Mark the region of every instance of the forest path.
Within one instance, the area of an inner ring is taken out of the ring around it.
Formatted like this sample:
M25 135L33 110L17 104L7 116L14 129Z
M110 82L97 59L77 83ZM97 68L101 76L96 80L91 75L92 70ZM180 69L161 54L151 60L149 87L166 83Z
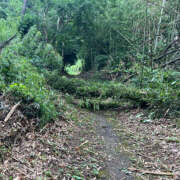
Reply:
M143 110L137 109L127 110L118 110L120 109L114 111L112 110L101 112L96 113L92 113L92 118L95 123L96 132L98 136L102 137L104 142L104 150L107 156L106 165L109 176L106 180L122 180L145 179L151 179L153 180L158 179L162 180L180 179L180 143L179 139L180 135L180 130L172 119L167 119L163 118L154 120L150 120ZM171 164L174 164L172 169Z
M107 165L107 169L109 176L108 180L122 180L120 179L127 180L133 180L134 178L126 173L128 168L130 165L130 161L127 153L118 151L118 147L121 146L121 142L124 140L118 136L113 130L112 126L111 125L108 121L106 117L101 113L92 113L92 117L95 122L98 122L96 123L97 135L98 135L102 137L105 145L105 151L108 157Z

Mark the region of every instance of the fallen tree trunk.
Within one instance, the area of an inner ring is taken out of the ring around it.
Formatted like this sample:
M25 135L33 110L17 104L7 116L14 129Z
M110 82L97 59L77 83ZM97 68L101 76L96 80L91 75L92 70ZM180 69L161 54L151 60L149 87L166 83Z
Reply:
M152 60L155 62L160 60L166 56L174 53L178 51L180 51L180 49L176 47L175 48L175 44L180 42L180 38L178 37L175 39L165 48L160 56ZM173 47L174 45L175 49L170 51L168 50Z
M169 49L177 42L179 41L179 37L178 39L173 40L165 49L163 52L163 54L166 54Z
M6 41L1 44L0 45L0 54L2 50L2 49L6 47L16 36L18 34L16 34L11 37Z
M173 50L169 52L167 52L159 57L153 60L154 61L158 61L165 57L166 56L174 53L178 51L180 51L180 49L177 49Z
M167 66L168 65L173 64L179 61L180 61L180 58L176 58L178 59L173 60L162 65L161 68L163 68Z

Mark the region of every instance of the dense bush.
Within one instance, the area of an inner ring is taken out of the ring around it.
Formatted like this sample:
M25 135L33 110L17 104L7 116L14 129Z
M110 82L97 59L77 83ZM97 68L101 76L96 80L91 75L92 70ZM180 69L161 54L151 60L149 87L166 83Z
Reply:
M23 1L7 1L3 0L1 4L3 11L8 17L0 18L0 43L5 41L14 35L19 30L21 37L17 37L16 42L7 48L3 49L0 59L1 67L0 71L1 75L0 84L1 89L7 86L9 91L22 98L30 99L39 104L41 110L36 113L40 116L44 115L49 119L47 114L48 110L42 110L48 107L53 113L53 108L50 106L51 102L43 104L45 96L50 97L49 92L46 88L46 81L54 88L82 99L85 105L92 104L104 106L104 102L118 105L120 101L125 100L129 101L136 106L148 107L157 115L163 116L169 113L179 113L180 76L176 64L178 61L168 64L168 62L179 57L179 46L177 41L172 42L179 31L178 11L174 11L179 8L178 0L166 2L165 7L161 6L162 1L148 3L144 1L131 0L98 0L84 0L56 1L52 0L46 1L28 1L26 12L24 16L20 17L21 11ZM111 82L85 81L77 78L71 79L61 76L61 72L62 68L72 73L79 74L82 69L93 69L101 76L98 70L102 69L109 74L114 81L118 75L123 82L129 82L124 85L118 82ZM83 59L84 63L80 65L81 63L73 65L77 58ZM166 67L168 70L161 70ZM110 98L112 101L105 101ZM67 66L69 62L72 66Z
M0 8L0 20L1 18L6 19L7 18L7 14Z
M3 79L1 75L0 80L0 93L4 90L6 86L5 85L4 81L1 79Z
M26 35L31 27L35 24L36 18L35 20L35 16L27 14L25 14L25 15L21 20L19 24L18 30L21 35L22 35L23 38L25 34Z
M142 81L145 83L142 87L136 86L140 83L141 79L139 76L132 80L133 83L128 85L124 85L120 83L116 82L110 82L110 81L102 83L103 82L86 81L77 78L73 78L69 79L66 77L57 76L59 75L55 72L46 74L46 78L48 79L48 83L54 88L59 90L65 93L69 93L77 98L83 99L83 103L80 103L84 106L87 106L88 108L93 107L94 109L94 103L97 108L99 103L99 108L107 107L120 106L123 99L129 102L135 107L149 108L154 113L154 117L160 116L161 117L165 115L168 110L168 114L175 114L179 111L180 99L180 84L178 80L177 82L175 78L178 74L176 72L174 76L172 72L158 70L158 73L147 70L143 72L145 73L144 78L147 79ZM108 99L111 98L110 102L104 100ZM56 81L56 83L53 82Z
M43 37L40 31L39 32L35 26L33 26L25 36L22 41L21 45L19 48L19 54L20 54L29 58L31 63L40 69L45 68L50 70L54 70L56 69L60 72L61 72L63 64L62 63L62 57L56 52L52 46L53 45L48 44L43 41Z
M47 90L46 86L46 82L44 77L42 73L38 73L44 69L52 70L57 69L60 73L62 66L62 59L60 55L56 53L54 49L51 45L44 42L42 35L36 28L37 27L32 27L22 40L18 38L11 43L11 45L3 49L0 58L0 73L1 77L0 82L0 88L1 90L9 93L14 96L16 100L22 100L22 104L24 104L25 109L22 111L29 117L38 117L41 119L40 124L42 125L53 119L55 119L57 115L57 111L54 104L53 99L53 91ZM5 37L3 33L6 33L7 36L8 34L4 31L9 29L9 23L3 20L0 20L0 24L2 24L2 40ZM9 30L9 35L13 33L10 28Z
M1 26L0 31L0 44L5 41L9 38L16 33L17 25L15 21L14 23L14 20L10 18L9 18L5 20L6 19L1 19L0 17L0 28Z
M145 97L146 102L148 102L149 106L153 109L156 115L163 116L167 110L170 113L177 113L180 109L179 110L180 100L180 73L170 70L165 70L157 69L153 70L147 67L144 67L142 75L139 71L139 75L132 79L131 82L136 87L140 84L141 88L146 96Z
M53 73L48 73L46 76L47 80L48 78L48 83L54 88L64 92L64 93L68 93L73 95L79 98L98 98L103 99L112 98L116 100L119 100L124 98L127 99L135 100L140 103L144 100L142 99L141 98L141 93L138 89L131 87L127 87L120 83L107 82L103 83L101 82L85 81L81 79L77 78L72 78L68 79L67 77L63 76L64 77L58 76L55 72ZM53 82L56 80L56 83Z
M46 82L44 76L41 74L39 74L37 68L31 65L29 59L18 54L18 48L22 45L17 42L7 48L3 50L0 59L0 68L1 66L0 73L1 75L0 88L6 88L2 89L7 93L9 93L14 96L17 101L21 100L25 107L26 115L31 117L32 115L41 119L40 125L43 125L49 121L55 119L57 115L57 112L53 102L53 91L50 92L46 87ZM30 110L29 107L33 107Z

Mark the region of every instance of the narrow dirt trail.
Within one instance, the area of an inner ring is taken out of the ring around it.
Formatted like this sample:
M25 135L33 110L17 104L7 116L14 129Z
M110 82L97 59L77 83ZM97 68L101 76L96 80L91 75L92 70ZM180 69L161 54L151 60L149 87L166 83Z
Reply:
M108 160L107 165L109 177L106 178L109 180L134 180L135 178L125 173L127 169L130 165L130 161L128 156L127 153L123 152L118 152L117 150L121 143L121 139L115 134L112 127L108 122L106 118L103 114L92 114L93 120L95 121L97 125L96 127L97 131L97 135L101 136L102 137L105 144L105 151L108 157Z

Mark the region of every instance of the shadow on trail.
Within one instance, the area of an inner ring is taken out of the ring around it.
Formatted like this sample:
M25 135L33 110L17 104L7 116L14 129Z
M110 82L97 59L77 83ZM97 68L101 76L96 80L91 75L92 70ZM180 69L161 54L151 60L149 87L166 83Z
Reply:
M130 165L130 161L128 156L127 153L123 152L119 152L117 151L118 147L121 143L121 139L114 133L112 128L110 124L108 123L106 118L104 115L100 114L93 114L94 121L98 123L95 124L97 124L96 129L97 127L97 134L103 138L105 145L105 149L107 156L108 154L108 159L107 166L109 177L106 178L106 180L134 180L135 178L130 175L127 174L127 169Z

